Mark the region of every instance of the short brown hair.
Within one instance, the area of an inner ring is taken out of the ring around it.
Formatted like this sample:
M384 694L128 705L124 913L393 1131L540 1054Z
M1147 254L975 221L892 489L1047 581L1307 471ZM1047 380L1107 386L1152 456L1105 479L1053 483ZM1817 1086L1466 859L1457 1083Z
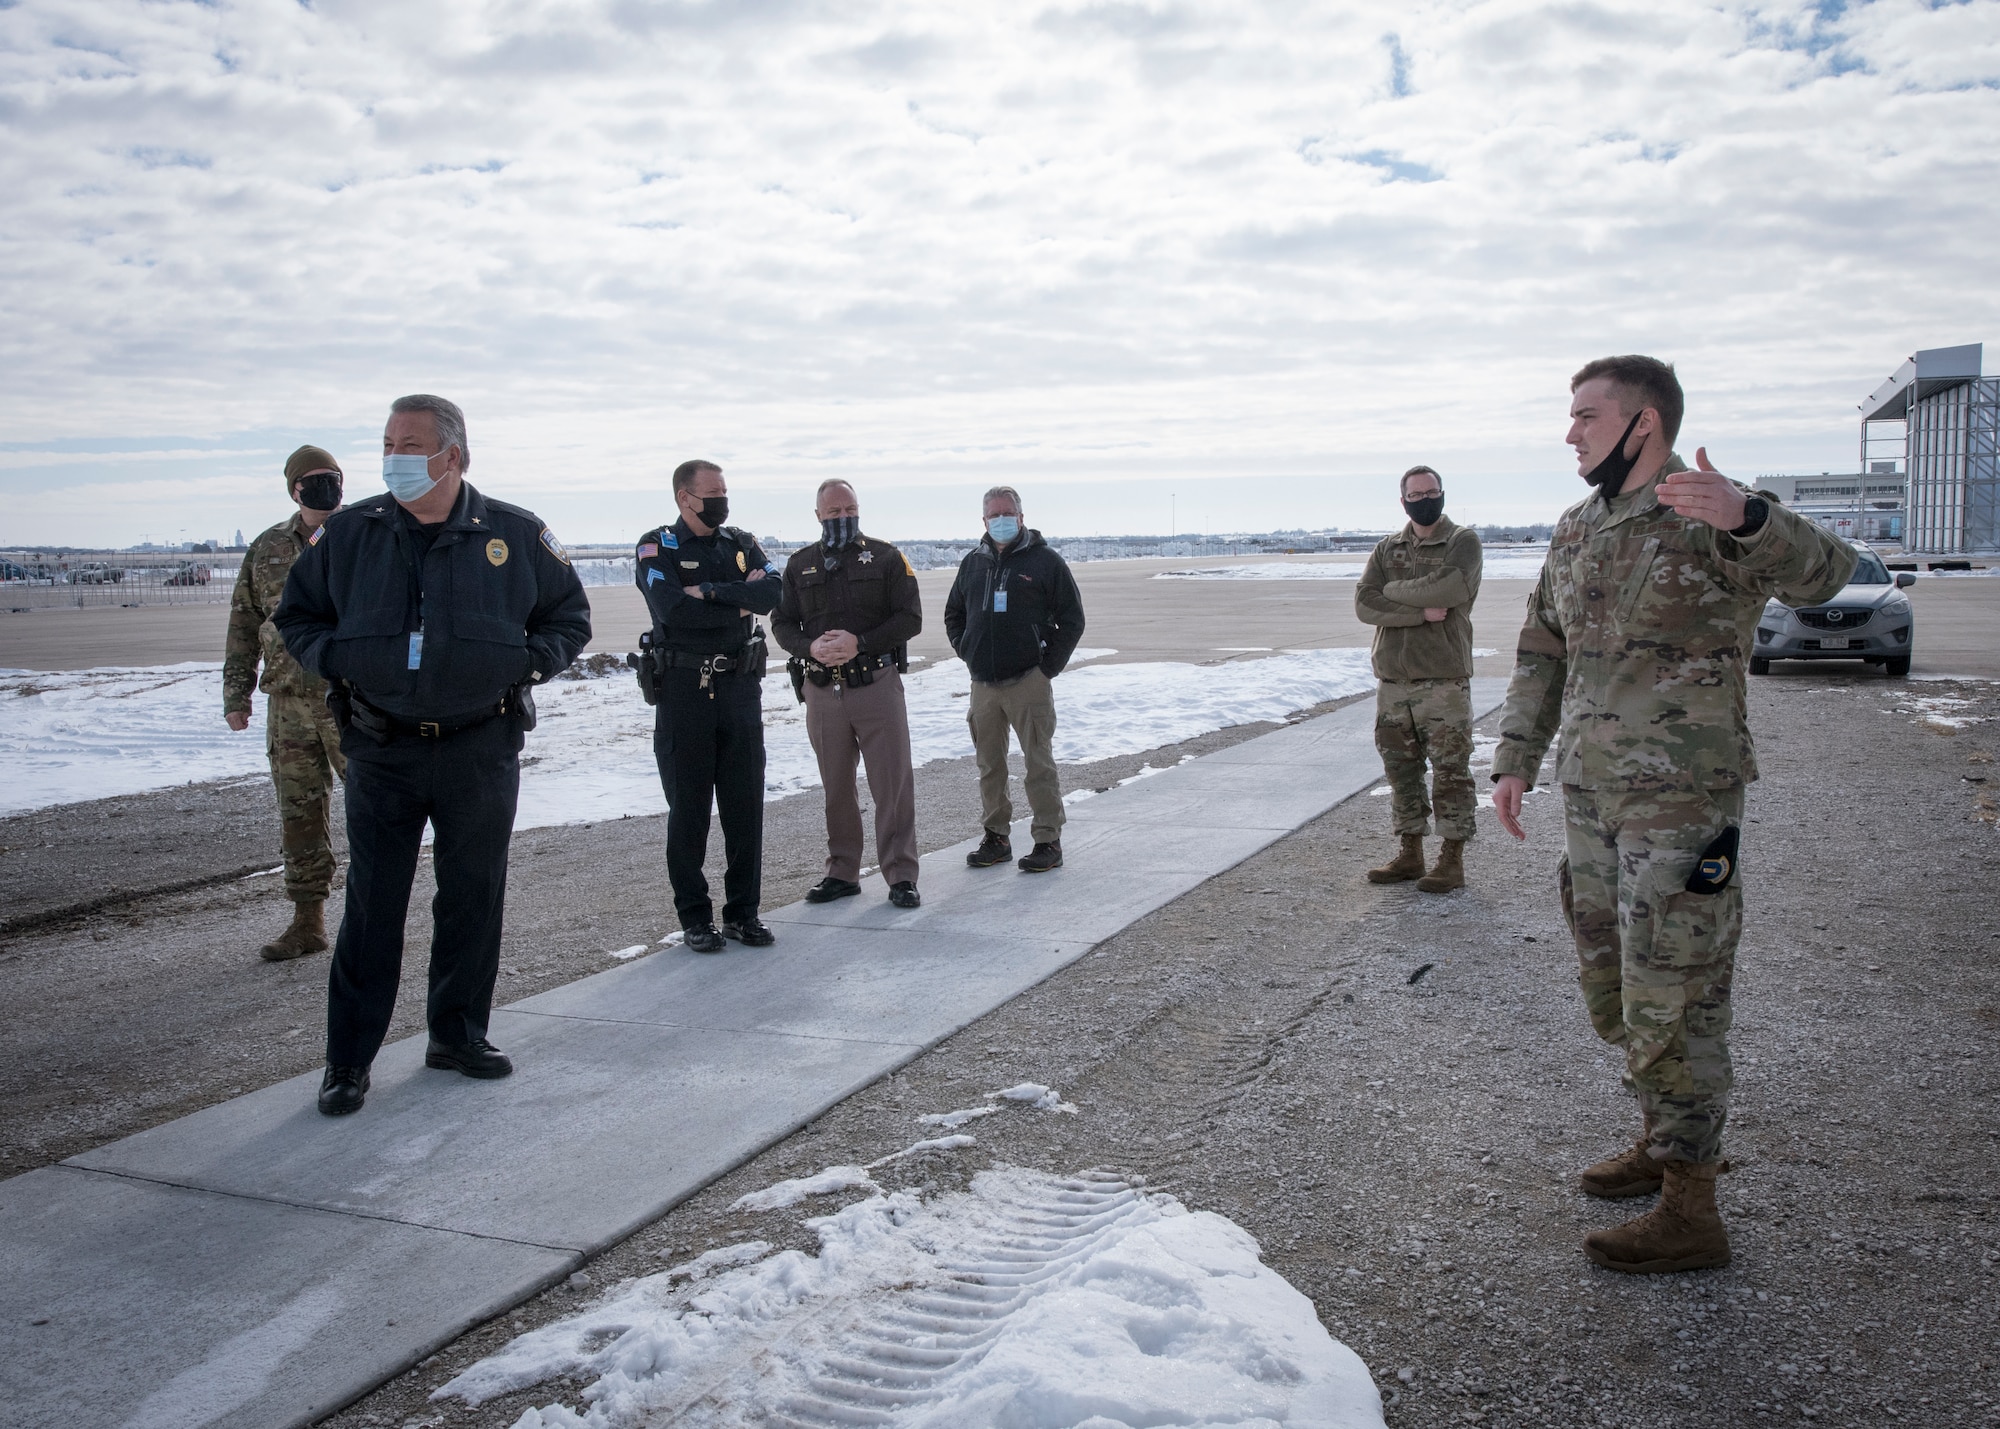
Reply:
M681 463L672 474L671 489L676 495L683 490L689 489L702 473L709 472L720 474L722 469L717 465L704 459L694 459Z
M1420 474L1427 474L1436 479L1441 490L1443 486L1442 476L1433 468L1423 464L1418 464L1405 471L1399 481L1399 497L1407 494L1407 481L1413 476Z
M1624 355L1597 359L1588 363L1573 376L1570 386L1572 393L1587 381L1607 379L1619 393L1621 411L1628 418L1650 406L1659 414L1664 442L1671 448L1678 436L1685 410L1684 395L1672 365L1644 355Z

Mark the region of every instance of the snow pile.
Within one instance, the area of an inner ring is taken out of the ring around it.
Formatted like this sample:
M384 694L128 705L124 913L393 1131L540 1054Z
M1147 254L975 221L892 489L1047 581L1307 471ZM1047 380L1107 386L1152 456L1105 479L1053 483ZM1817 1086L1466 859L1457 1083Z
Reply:
M0 670L0 760L9 774L0 791L0 815L63 803L134 794L179 784L268 775L263 696L254 698L250 727L238 734L223 722L220 664L194 662L150 668L107 668L57 673Z
M1159 572L1153 578L1157 580L1357 581L1365 571L1365 560L1340 562L1291 563L1267 562L1212 566ZM1493 551L1485 554L1482 573L1483 579L1539 578L1547 553L1546 546L1528 549Z
M917 1118L920 1124L937 1126L950 1130L1003 1110L1002 1102L1025 1103L1040 1111L1076 1114L1079 1108L1062 1100L1059 1093L1039 1083L1023 1083L1004 1090L986 1093L987 1105L924 1115Z
M1261 1426L1266 1429L1353 1429L1383 1425L1379 1396L1362 1361L1326 1333L1308 1300L1260 1262L1255 1240L1230 1221L1107 1177L1061 1178L1017 1167L983 1171L969 1189L926 1201L908 1191L876 1195L804 1224L820 1238L816 1257L792 1250L696 1280L687 1266L624 1283L581 1313L521 1336L436 1391L473 1405L562 1376L590 1380L577 1407L553 1403L521 1414L514 1429L605 1429L663 1423L702 1426L874 1423L906 1429L975 1429L979 1426Z
M106 669L59 674L0 671L0 756L11 776L0 789L0 814L232 777L266 777L262 696L255 698L251 730L229 732L220 715L220 664L190 664L146 669ZM1240 723L1277 719L1324 700L1373 688L1366 650L1296 651L1230 667L1227 676L1178 662L1074 666L1058 680L1057 759L1077 763L1139 752ZM516 830L665 812L652 749L653 717L629 672L615 671L591 678L557 680L537 689L539 725L524 750ZM971 684L964 665L955 659L915 670L905 678L915 761L919 765L972 752L964 718ZM818 787L818 769L788 680L780 667L764 683L768 799ZM1115 650L1079 650L1077 660L1102 659Z

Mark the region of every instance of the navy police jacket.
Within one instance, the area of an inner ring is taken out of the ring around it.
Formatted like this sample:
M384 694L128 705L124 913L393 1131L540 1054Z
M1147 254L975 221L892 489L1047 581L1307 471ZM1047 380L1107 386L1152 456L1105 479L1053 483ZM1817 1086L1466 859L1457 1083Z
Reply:
M735 654L751 639L753 615L767 615L777 607L783 590L780 574L750 533L726 524L707 537L695 536L683 519L645 533L635 547L635 580L652 614L655 648L696 656ZM686 595L686 586L700 586L701 596ZM764 577L753 582L747 577L758 570Z
M964 557L946 601L943 619L947 638L975 681L990 682L1008 681L1038 667L1052 679L1063 670L1082 637L1085 624L1080 594L1066 562L1033 530L1025 530L1003 554L988 535Z
M370 704L405 721L452 720L498 704L507 689L524 682L541 683L567 667L591 637L589 607L583 588L560 543L532 512L482 495L466 482L456 506L424 556L396 501L385 491L335 513L313 533L293 567L273 622L299 664L323 678L345 680Z

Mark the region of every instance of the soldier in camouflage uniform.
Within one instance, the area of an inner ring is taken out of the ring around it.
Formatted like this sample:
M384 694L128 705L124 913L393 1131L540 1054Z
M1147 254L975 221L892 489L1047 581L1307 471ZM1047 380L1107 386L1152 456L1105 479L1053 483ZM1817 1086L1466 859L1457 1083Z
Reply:
M1800 605L1828 599L1848 581L1856 555L1815 525L1722 476L1699 448L1693 471L1671 450L1685 406L1671 366L1646 357L1618 357L1588 363L1573 379L1572 431L1580 472L1598 491L1563 514L1527 613L1494 765L1496 814L1518 839L1521 803L1559 729L1555 777L1563 788L1567 853L1559 868L1560 899L1579 954L1581 987L1595 1031L1623 1051L1644 1127L1636 1145L1583 1171L1581 1189L1603 1198L1662 1193L1648 1214L1585 1238L1586 1254L1599 1265L1627 1272L1677 1271L1727 1264L1730 1246L1714 1200L1731 1074L1726 1038L1742 901L1736 863L1746 787L1757 774L1746 714L1745 663L1767 598Z
M249 545L232 597L223 675L225 720L234 731L248 728L253 684L267 695L267 752L279 803L287 896L295 906L290 926L260 950L265 960L285 960L328 949L323 912L336 867L330 839L329 805L332 782L345 776L345 759L339 747L339 731L325 702L326 682L300 668L271 623L292 566L310 534L340 503L342 473L331 455L319 447L303 446L285 464L286 491L299 508L293 517L263 532Z
M1481 582L1484 554L1477 533L1444 517L1442 480L1431 467L1419 465L1404 473L1399 490L1410 524L1377 544L1356 587L1356 616L1376 628L1370 658L1379 683L1375 739L1391 789L1393 826L1402 843L1400 853L1386 865L1367 871L1375 884L1417 880L1420 891L1440 893L1463 887L1463 847L1474 836L1475 786L1470 772L1472 641L1470 612ZM1425 872L1423 841L1433 815L1442 841L1436 866ZM1428 797L1425 782L1427 760L1433 776Z

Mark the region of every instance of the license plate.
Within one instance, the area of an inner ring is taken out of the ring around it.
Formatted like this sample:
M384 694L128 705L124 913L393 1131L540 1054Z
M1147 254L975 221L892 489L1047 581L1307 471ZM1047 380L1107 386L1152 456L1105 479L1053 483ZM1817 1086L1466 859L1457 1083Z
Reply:
M1846 637L1823 637L1819 644L1823 650L1844 650L1850 648L1850 640Z

